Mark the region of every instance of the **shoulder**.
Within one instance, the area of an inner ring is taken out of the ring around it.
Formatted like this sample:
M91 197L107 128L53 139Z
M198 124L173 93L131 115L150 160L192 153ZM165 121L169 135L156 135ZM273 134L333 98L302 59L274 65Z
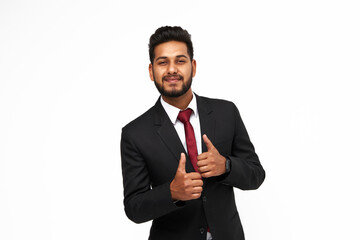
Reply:
M236 107L235 104L231 101L222 99L212 98L200 96L197 95L198 106L199 105L205 105L209 108L213 110L222 111L232 111L237 108Z
M149 125L152 125L153 123L153 114L155 106L153 106L144 113L124 126L122 129L122 131L123 133L128 132L140 132L145 130L148 129Z

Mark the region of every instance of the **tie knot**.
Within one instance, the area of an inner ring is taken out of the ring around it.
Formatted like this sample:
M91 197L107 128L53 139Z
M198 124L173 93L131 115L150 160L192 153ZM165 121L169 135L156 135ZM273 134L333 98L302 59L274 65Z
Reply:
M182 123L189 122L190 117L192 112L192 109L189 108L183 111L180 111L178 117L178 121L179 119Z

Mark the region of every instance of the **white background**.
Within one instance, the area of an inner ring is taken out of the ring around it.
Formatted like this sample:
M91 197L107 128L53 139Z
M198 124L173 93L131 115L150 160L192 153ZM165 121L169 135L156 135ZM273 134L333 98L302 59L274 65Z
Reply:
M198 68L192 89L200 95L231 100L237 104L268 177L258 191L236 191L237 205L248 240L360 239L359 155L360 117L359 111L360 49L360 10L358 1L327 1L313 0L291 1L154 1L50 1L0 0L0 239L8 240L119 239L147 239L150 223L137 225L126 218L123 208L121 165L119 149L121 127L155 104L159 94L148 76L148 39L157 28L164 25L180 25L192 34Z

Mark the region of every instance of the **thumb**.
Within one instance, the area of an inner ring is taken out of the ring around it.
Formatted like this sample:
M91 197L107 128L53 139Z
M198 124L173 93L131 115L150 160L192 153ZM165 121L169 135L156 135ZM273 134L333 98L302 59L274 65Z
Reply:
M208 151L210 151L213 147L214 149L214 146L210 140L205 133L203 136L203 139Z
M181 153L181 156L179 161L178 170L179 171L183 173L186 173L185 167L186 163L186 158L184 153Z

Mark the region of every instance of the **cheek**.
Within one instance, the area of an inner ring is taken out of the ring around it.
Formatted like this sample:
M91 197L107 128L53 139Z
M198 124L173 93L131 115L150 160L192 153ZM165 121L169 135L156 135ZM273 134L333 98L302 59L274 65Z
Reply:
M185 69L184 68L184 73L186 73L185 76L187 77L191 77L193 75L192 68L190 67Z
M157 81L161 82L163 75L161 73L157 72L156 74L155 72L155 77Z
M158 80L162 78L161 75L161 74L159 70L155 68L152 72L154 82L156 80L160 81Z

